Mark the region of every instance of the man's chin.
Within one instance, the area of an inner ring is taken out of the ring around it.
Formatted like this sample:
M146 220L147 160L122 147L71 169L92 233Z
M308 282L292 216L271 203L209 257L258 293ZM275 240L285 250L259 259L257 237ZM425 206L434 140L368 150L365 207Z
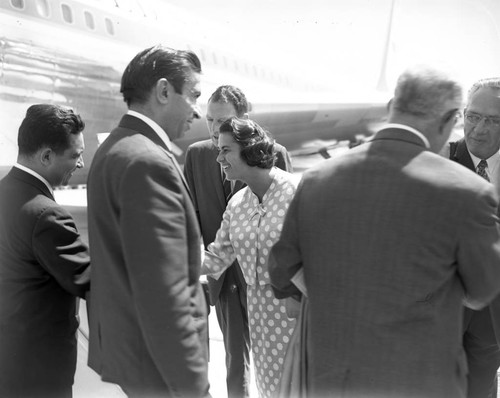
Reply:
M72 177L72 173L71 175L65 178L64 179L61 183L60 186L68 186L71 178Z

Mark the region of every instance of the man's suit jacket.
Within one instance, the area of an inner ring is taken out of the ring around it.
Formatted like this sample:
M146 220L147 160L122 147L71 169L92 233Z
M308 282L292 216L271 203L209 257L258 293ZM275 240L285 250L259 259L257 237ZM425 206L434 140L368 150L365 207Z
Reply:
M221 165L216 161L218 150L209 139L192 144L187 150L184 168L184 173L190 188L197 215L199 219L205 248L214 241L216 233L220 226L227 202L231 196L226 197L223 186ZM211 304L216 305L224 281L225 273L218 280L207 276ZM287 151L284 147L276 143L275 148L277 155L276 166L287 171L292 171L291 161ZM235 181L232 195L246 185L240 181ZM245 286L244 278L239 267L235 267L239 281Z
M84 275L90 263L88 249L81 239L71 215L54 201L52 194L42 181L15 166L0 183L0 396L27 396L33 394L52 396L59 385L69 386L70 392L76 365L76 331L78 326L76 296L82 297L89 288L89 278ZM75 282L78 277L82 277L80 285Z
M88 177L88 226L93 267L91 277L93 287L90 310L90 336L89 365L100 374L104 380L114 382L135 391L166 391L167 396L203 397L208 392L206 330L206 303L199 280L201 261L201 239L196 215L188 189L177 163L160 138L144 121L126 114L96 152Z
M467 369L462 344L462 301L465 295L471 304L478 307L492 299L500 287L500 252L498 222L495 213L498 202L492 186L457 164L427 150L419 137L404 129L385 129L377 133L373 140L325 162L305 173L288 211L280 239L271 252L270 276L278 298L295 293L289 278L302 266L309 295L309 308L307 340L308 388L312 396L379 397L464 397Z
M474 172L476 172L474 164L467 149L466 143L464 139L462 139L452 144L454 150L452 150L450 145L450 153L449 158L461 164L469 169ZM500 297L498 296L489 304L489 309L491 316L496 338L499 345L500 345ZM497 185L496 184L497 190L500 183L499 181ZM499 208L497 213L500 213L500 208Z

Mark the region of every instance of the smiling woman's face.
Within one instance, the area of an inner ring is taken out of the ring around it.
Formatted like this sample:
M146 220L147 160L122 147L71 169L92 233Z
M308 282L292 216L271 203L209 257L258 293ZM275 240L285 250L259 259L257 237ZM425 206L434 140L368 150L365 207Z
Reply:
M223 133L219 135L218 143L219 151L217 159L226 175L227 180L239 180L247 183L247 177L252 169L241 157L241 147L234 139L231 133Z

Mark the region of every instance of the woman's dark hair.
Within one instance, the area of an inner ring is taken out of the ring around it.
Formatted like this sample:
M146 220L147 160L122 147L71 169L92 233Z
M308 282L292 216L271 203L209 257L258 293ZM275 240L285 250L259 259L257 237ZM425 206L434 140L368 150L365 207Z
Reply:
M242 159L250 166L268 169L274 166L276 159L276 153L274 149L274 140L268 131L265 130L252 120L246 119L241 119L237 117L231 117L223 122L219 130L220 134L229 133L240 146Z

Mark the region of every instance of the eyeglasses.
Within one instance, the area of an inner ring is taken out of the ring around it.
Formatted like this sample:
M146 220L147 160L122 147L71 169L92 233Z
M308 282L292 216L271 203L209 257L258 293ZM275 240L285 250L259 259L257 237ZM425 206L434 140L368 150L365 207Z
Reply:
M487 116L476 113L469 112L465 112L465 120L471 124L473 125L477 125L481 120L484 120L484 124L487 126L500 127L500 117L491 116Z

